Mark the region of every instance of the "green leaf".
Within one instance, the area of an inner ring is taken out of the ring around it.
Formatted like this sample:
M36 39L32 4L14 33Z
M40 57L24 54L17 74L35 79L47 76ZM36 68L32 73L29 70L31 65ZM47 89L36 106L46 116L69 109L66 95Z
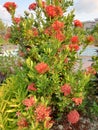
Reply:
M27 67L31 69L32 71L33 65L34 65L32 59L31 61L30 56L26 61Z

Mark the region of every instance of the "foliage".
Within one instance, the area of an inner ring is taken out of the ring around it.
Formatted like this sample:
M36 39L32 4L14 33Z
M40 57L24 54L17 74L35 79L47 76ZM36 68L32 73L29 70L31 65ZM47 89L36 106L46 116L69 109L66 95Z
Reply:
M13 129L15 130L16 128L16 114L14 114L18 111L19 107L20 109L21 101L24 99L27 92L25 91L27 82L27 79L25 79L26 75L27 74L22 71L21 71L19 72L18 72L16 76L12 76L5 81L7 82L3 84L1 88L0 86L0 99L1 103L0 108L0 128L3 130L8 130ZM24 82L21 82L22 81Z
M85 112L89 117L89 119L90 117L92 121L92 118L96 115L98 115L98 56L97 55L92 57L92 62L93 62L92 66L96 71L95 75L91 77L90 81L89 81L87 86L86 89L87 94L85 100L85 110L84 114ZM86 113L86 110L87 108L88 112Z
M16 72L17 68L20 68L20 65L18 64L22 64L22 62L21 58L19 58L15 56L0 56L0 61L3 61L1 62L0 63L0 72L5 73L3 74L7 74L7 76L10 74L12 74Z
M14 13L16 8L17 7L15 3L7 2L6 4L8 12L11 14L13 23L11 27L11 34L10 41L14 44L19 44L19 53L23 58L25 60L21 71L18 70L16 75L14 75L8 78L5 83L1 85L0 92L0 100L1 104L0 108L1 114L1 128L7 130L11 129L36 130L49 130L52 126L55 121L60 119L65 112L69 122L72 123L76 123L79 119L80 115L79 114L79 110L84 110L85 106L85 100L88 90L86 89L92 76L94 76L95 72L94 68L89 68L86 70L81 70L81 66L80 61L79 69L75 70L74 67L79 60L79 55L77 52L82 44L83 50L92 40L91 38L90 41L86 32L83 28L83 24L78 20L74 20L74 11L70 11L70 13L67 13L67 8L72 5L73 5L73 1L58 0L48 0L44 1L40 0L36 0L36 3L32 3L29 8L32 12L24 12L24 17L19 17L21 18L14 17ZM70 113L77 117L73 119L70 117Z
M94 35L95 39L95 44L97 47L98 43L98 30L97 32L98 28L98 24L96 24L93 29L92 28L91 34Z
M7 26L5 26L5 25L1 19L0 20L0 45L1 45L5 42L4 37L4 36L6 32Z
M6 29L6 27L1 19L0 20L0 33L2 31L3 33Z
M6 42L4 40L0 35L0 45L2 45L2 43Z

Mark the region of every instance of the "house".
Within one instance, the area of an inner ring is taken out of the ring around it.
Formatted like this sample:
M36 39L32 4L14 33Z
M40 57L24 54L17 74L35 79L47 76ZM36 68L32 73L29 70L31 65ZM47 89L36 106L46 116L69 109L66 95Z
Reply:
M98 25L98 18L95 18L94 21L87 21L83 22L84 26L84 29L87 29L92 30L97 23Z

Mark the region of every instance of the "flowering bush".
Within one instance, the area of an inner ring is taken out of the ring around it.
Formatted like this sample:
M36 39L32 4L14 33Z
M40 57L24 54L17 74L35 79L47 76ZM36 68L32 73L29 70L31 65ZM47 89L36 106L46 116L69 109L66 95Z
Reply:
M74 110L70 111L70 113L66 116L68 117L68 121L74 124L75 123L79 120L80 115L79 114L76 110Z
M79 111L85 107L83 103L85 99L86 95L85 89L91 77L95 72L93 74L93 70L89 71L82 70L77 68L77 71L74 70L75 63L78 62L79 57L77 52L82 44L83 48L87 46L89 40L91 43L92 39L91 38L87 38L87 34L83 28L83 24L78 20L74 20L74 13L72 10L68 15L66 11L69 6L73 5L73 1L57 0L48 0L44 1L40 0L36 0L36 2L30 4L28 8L32 12L24 12L24 17L16 18L12 13L16 8L16 3L10 2L7 7L5 2L4 6L12 16L12 21L10 41L14 44L19 44L19 55L22 56L25 62L22 66L22 70L18 71L16 75L14 75L6 80L6 83L2 84L0 92L0 97L2 97L0 100L2 102L1 109L1 119L2 119L0 127L7 130L10 129L20 129L45 130L49 130L57 120L62 118L62 116L66 111L67 115L65 115L70 123L78 123L80 116Z
M87 95L86 101L87 103L88 108L88 112L92 119L92 115L95 116L93 115L98 115L98 55L94 56L93 55L92 60L93 62L92 67L88 67L86 71L87 74L90 73L94 74L95 76L92 77L89 83L89 85L86 89L88 90ZM97 49L96 52L97 54Z
M15 10L17 6L14 2L6 2L4 5L4 6L9 13L13 16L15 14Z

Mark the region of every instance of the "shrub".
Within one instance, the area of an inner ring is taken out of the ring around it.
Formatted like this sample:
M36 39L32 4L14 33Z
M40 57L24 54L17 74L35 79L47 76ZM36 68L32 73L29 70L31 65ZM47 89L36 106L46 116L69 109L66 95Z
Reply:
M12 7L7 11L11 14L12 18L11 34L10 41L14 44L18 44L20 48L19 49L21 55L25 61L20 72L18 70L16 75L9 77L0 89L0 100L1 104L0 108L1 112L1 128L7 130L12 129L16 129L49 130L53 125L56 121L61 119L63 114L66 113L65 117L72 123L77 123L80 117L79 110L84 110L85 106L85 100L87 92L86 89L89 83L91 77L95 74L93 69L81 70L81 63L80 68L75 71L74 67L76 63L79 59L79 55L77 52L82 44L83 48L84 48L88 45L87 36L88 35L83 28L82 22L74 19L74 11L70 11L67 15L67 8L72 5L73 5L73 1L57 0L59 1L53 0L48 0L44 1L40 0L36 0L36 3L32 3L29 7L31 12L24 12L24 16L16 19L14 15L16 7L17 7L15 3L8 5ZM70 114L75 116L75 113L77 117L75 120L70 118Z

